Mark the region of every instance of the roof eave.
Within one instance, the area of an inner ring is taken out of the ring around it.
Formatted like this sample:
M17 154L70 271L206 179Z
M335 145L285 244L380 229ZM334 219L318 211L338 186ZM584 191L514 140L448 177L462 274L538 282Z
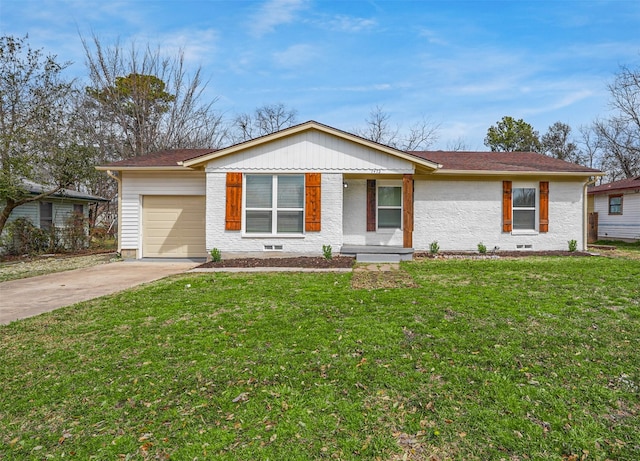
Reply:
M454 175L458 176L462 175L477 176L529 176L553 176L580 177L601 176L605 174L601 172L583 172L577 171L573 172L563 171L546 171L534 170L522 171L500 170L464 170L440 169L433 173L439 175Z
M195 169L179 165L171 166L110 166L96 166L95 169L99 171L195 171Z

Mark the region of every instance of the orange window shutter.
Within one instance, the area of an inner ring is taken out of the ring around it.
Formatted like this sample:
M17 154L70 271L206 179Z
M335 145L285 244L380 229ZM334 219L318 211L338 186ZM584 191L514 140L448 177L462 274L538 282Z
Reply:
M376 232L376 180L367 180L367 187L366 198L367 202L366 207L366 228L367 232Z
M241 230L242 198L242 173L234 173L228 172L226 178L226 204L225 227L226 230Z
M512 232L512 181L503 181L503 189L502 212L502 219L503 223L502 228L503 232Z
M549 181L542 181L539 183L540 197L539 227L539 232L548 232L549 224Z
M310 232L319 232L321 229L321 173L305 173L305 231Z

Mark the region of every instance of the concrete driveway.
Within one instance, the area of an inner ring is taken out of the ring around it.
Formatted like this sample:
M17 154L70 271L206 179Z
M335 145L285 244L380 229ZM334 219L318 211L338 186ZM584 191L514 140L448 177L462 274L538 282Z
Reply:
M0 324L6 324L12 321L29 317L83 301L118 292L140 284L160 279L170 275L182 273L198 265L196 262L179 262L155 261L151 262L125 261L105 264L63 272L4 282L0 283Z

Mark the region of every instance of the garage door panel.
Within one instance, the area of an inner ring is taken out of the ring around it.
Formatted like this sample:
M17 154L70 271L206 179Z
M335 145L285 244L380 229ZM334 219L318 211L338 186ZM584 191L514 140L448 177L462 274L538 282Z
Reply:
M206 256L205 241L205 196L144 196L143 201L143 257L201 257Z

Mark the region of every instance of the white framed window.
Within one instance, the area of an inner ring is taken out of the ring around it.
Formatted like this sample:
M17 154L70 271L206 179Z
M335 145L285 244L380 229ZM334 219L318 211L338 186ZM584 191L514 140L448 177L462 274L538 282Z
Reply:
M623 215L623 197L620 193L620 195L613 195L609 196L609 215Z
M245 179L244 196L245 204L244 232L248 234L302 234L304 229L305 175L278 175L246 174Z
M523 230L536 230L536 206L537 202L536 198L537 194L537 189L534 187L514 187L512 191L513 229L514 231Z
M391 182L387 183L383 181L378 181L377 190L377 229L402 229L402 187Z

